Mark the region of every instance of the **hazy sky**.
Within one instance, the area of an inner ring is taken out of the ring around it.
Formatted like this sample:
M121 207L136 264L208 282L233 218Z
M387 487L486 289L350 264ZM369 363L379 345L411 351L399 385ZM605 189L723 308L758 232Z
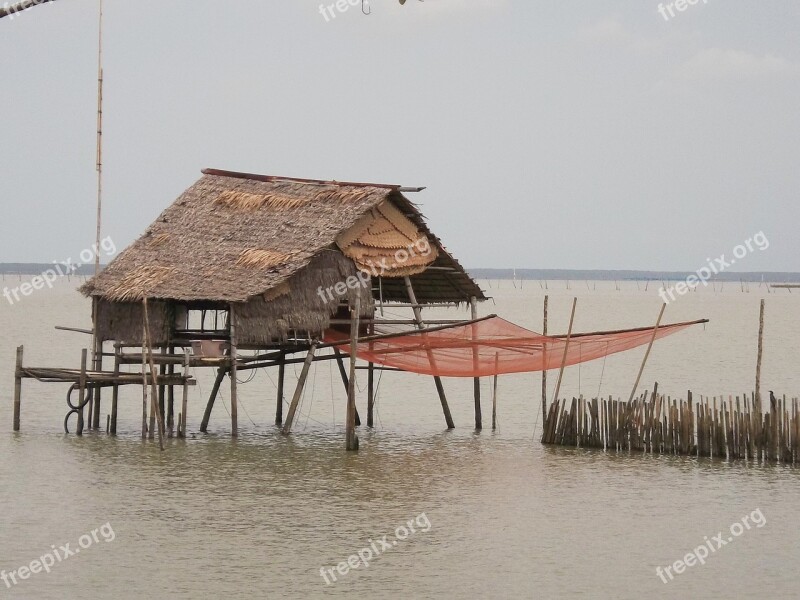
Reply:
M795 0L702 0L666 21L652 0L434 0L418 1L373 0L370 17L355 6L326 22L317 0L106 0L105 75L105 232L122 249L208 167L288 176L429 186L416 196L434 231L467 267L695 269L762 230L771 246L738 261L736 270L797 270L800 247L800 4ZM3 111L0 151L0 261L49 261L73 256L94 242L97 0L60 0L0 22L0 101Z

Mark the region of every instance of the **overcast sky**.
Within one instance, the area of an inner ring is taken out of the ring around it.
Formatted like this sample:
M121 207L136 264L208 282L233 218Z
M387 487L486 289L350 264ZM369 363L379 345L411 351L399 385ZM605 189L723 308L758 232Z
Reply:
M370 17L356 6L325 21L318 0L106 0L105 73L105 214L103 230L122 249L208 167L298 177L391 183L429 188L413 196L448 249L469 267L644 269L696 269L762 230L771 246L738 261L736 270L800 270L800 151L800 4L795 0L702 0L666 21L652 0L409 0L402 8L396 0L373 0ZM97 0L60 0L0 22L0 104L3 114L0 148L0 261L53 261L73 256L94 242Z

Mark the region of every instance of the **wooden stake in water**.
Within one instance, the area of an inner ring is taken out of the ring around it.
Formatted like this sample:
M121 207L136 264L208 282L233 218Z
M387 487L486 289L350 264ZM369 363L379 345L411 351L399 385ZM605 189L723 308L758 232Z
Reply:
M760 390L762 357L763 349L764 314L765 312L765 300L761 299L760 303L759 326L757 354L756 376L755 387L756 403L760 410L761 402L761 394Z
M666 307L666 303L664 303L661 308L656 324L641 365L635 382L629 398L629 403L633 400L650 353L657 334L658 329Z
M561 385L570 341L574 322L575 310L576 310L577 298L574 298L568 330L558 378L556 387L554 393L554 400L557 400Z

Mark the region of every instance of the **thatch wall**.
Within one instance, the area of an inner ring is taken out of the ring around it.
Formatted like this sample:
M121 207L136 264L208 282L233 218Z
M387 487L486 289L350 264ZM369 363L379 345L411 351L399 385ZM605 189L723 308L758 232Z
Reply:
M96 325L101 340L106 341L113 340L125 343L144 344L143 329L144 322L142 303L132 303L128 302L118 303L100 299L97 306ZM151 341L153 346L166 344L169 340L174 311L166 302L153 301L148 303L148 312Z
M357 295L361 296L362 315L372 315L373 305L370 280L357 280L358 271L353 261L344 256L338 249L326 249L314 258L307 267L267 294L256 296L246 303L234 305L234 323L239 344L265 344L284 340L293 332L309 332L312 336L320 334L330 326L330 320L342 301L354 306ZM334 289L337 283L346 282L350 278L351 285L339 296Z

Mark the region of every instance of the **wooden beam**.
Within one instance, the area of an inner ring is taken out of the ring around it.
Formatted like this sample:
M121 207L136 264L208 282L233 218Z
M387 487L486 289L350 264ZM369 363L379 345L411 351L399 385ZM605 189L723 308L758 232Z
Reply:
M302 394L303 390L316 349L316 343L312 343L309 349L302 368L292 400L290 404L285 423L282 429L282 434L287 435L291 432L294 419Z
M179 421L179 437L186 438L187 432L188 395L188 382L190 375L190 359L187 351L184 355L184 380L182 402L182 409Z

